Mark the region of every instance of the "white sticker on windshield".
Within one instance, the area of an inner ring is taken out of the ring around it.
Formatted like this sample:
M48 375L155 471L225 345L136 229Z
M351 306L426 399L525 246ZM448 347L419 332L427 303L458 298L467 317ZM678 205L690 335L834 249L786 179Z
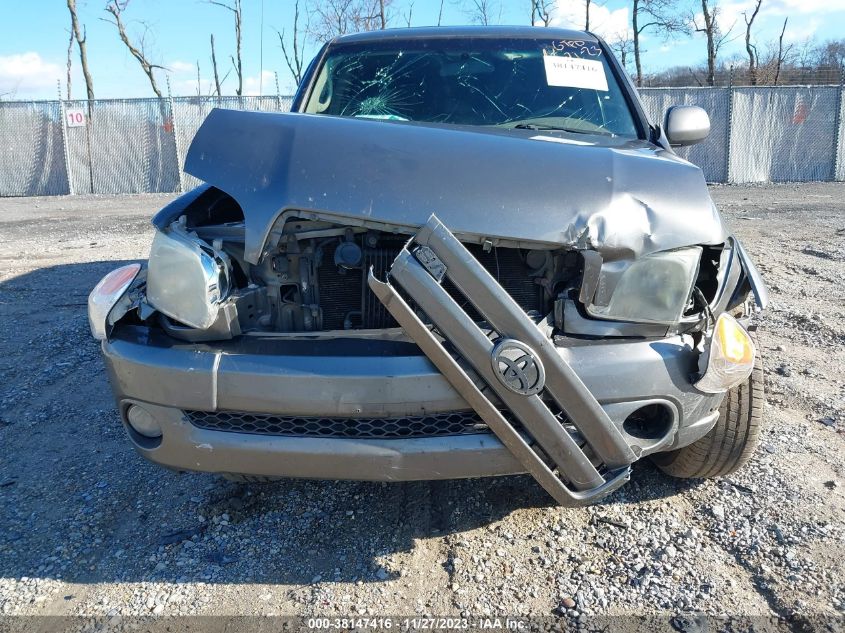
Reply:
M548 86L566 87L608 91L608 86L603 64L600 60L586 59L562 56L552 56L544 55L544 63L547 82Z

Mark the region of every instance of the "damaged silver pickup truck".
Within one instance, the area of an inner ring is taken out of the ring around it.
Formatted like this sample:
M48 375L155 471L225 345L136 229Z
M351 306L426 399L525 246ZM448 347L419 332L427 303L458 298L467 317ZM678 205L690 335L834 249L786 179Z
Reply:
M145 458L174 469L215 472L246 479L287 477L388 480L439 479L529 473L562 505L596 501L628 480L632 463L647 455L671 476L704 477L730 473L749 459L758 441L763 390L759 356L747 328L752 311L765 307L768 298L759 274L712 204L701 170L678 157L671 148L698 142L710 131L706 112L690 105L671 108L660 126L647 120L635 90L604 42L590 34L549 28L442 28L397 30L345 36L328 43L311 64L288 114L213 110L200 128L186 157L185 171L205 182L159 211L149 261L112 271L92 292L89 303L90 328L101 344L123 422L132 444Z

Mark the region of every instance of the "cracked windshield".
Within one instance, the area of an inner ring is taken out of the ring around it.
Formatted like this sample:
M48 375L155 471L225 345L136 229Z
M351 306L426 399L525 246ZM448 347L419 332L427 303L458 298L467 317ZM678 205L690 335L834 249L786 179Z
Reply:
M637 138L637 130L631 112L604 51L595 40L453 40L441 38L426 41L353 44L335 48L324 62L308 101L306 111L310 113L386 120L560 131Z

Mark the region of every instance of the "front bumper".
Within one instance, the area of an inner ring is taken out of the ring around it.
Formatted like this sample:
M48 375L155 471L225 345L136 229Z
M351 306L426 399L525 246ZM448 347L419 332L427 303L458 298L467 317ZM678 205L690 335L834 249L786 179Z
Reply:
M392 480L442 479L517 474L525 470L493 433L428 438L371 439L270 436L199 429L187 421L182 411L241 411L287 415L338 417L392 417L467 410L471 407L415 345L398 341L342 339L326 340L245 337L221 344L187 344L145 327L119 324L103 348L110 380L124 418L129 403L143 404L156 418L164 432L158 445L142 441L130 432L135 447L145 458L173 469L265 476L335 479ZM696 359L689 337L676 336L656 341L613 340L589 341L568 340L555 350L572 367L638 455L688 445L706 433L716 421L722 396L703 394L690 385L688 377ZM664 435L650 440L627 434L623 424L631 412L651 402L663 405L671 415Z

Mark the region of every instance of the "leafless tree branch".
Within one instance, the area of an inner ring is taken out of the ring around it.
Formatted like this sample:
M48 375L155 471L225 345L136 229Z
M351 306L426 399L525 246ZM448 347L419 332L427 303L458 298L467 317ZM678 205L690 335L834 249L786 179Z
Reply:
M788 16L784 21L781 33L778 42L778 51L776 61L776 70L774 80L774 85L777 85L779 80L781 69L792 45L790 45L784 50L783 42L788 20Z
M86 84L87 97L90 103L95 98L92 78L89 70L87 56L87 35L84 28L80 29L80 27L77 15L76 0L67 0L67 4L71 19L71 29L78 46L83 74Z
M619 59L623 67L627 73L630 57L634 52L632 34L626 30L625 32L619 33L615 39L610 41L609 45Z
M502 8L499 0L460 0L460 4L471 21L477 24L487 26L498 22L496 14L501 15Z
M745 46L749 61L749 78L751 85L756 85L757 81L758 51L756 47L752 42L752 27L761 7L763 0L757 0L753 11L749 17L747 12L743 12L743 17L746 25L745 40Z
M393 17L390 11L392 0L322 0L312 6L311 20L308 30L311 36L319 42L324 42L338 36L357 31L370 31L385 28L389 25Z
M163 95L159 88L155 77L154 70L157 69L167 70L164 66L150 62L144 51L144 36L142 36L140 46L133 44L127 34L124 23L121 16L129 4L129 0L110 0L105 9L105 11L112 15L112 19L104 19L116 26L120 38L132 56L138 61L149 80L152 88L157 97L161 98Z
M551 20L551 10L555 7L555 2L552 0L531 0L531 24L534 25L542 21L543 27L549 27Z
M297 84L301 82L305 60L304 53L304 38L301 37L300 24L300 1L296 0L293 25L292 41L290 51L286 43L285 31L276 31L278 36L285 61L288 68ZM308 32L308 24L306 24L305 31Z
M730 36L735 26L735 22L725 33L722 29L719 20L720 9L716 0L701 0L702 18L702 23L700 27L694 14L689 17L695 31L704 33L706 39L707 85L711 86L715 85L715 75L719 50L727 43L733 40Z
M72 97L72 56L74 40L74 34L72 28L69 32L70 32L67 50L67 75L66 82L67 98L69 101Z
M654 30L666 37L674 33L682 33L687 31L686 23L679 15L678 8L676 0L632 0L631 8L632 46L633 50L637 85L641 87L643 75L641 57L643 52L640 41L641 35L647 30Z
M212 34L210 35L211 57L215 90L217 96L221 96L221 82L219 78L218 68L217 63L216 56L214 35Z
M236 54L230 57L238 79L238 85L236 89L236 95L241 96L243 92L243 76L242 53L242 7L241 0L232 0L233 4L217 0L208 0L209 4L220 7L232 12L235 22L236 50Z

